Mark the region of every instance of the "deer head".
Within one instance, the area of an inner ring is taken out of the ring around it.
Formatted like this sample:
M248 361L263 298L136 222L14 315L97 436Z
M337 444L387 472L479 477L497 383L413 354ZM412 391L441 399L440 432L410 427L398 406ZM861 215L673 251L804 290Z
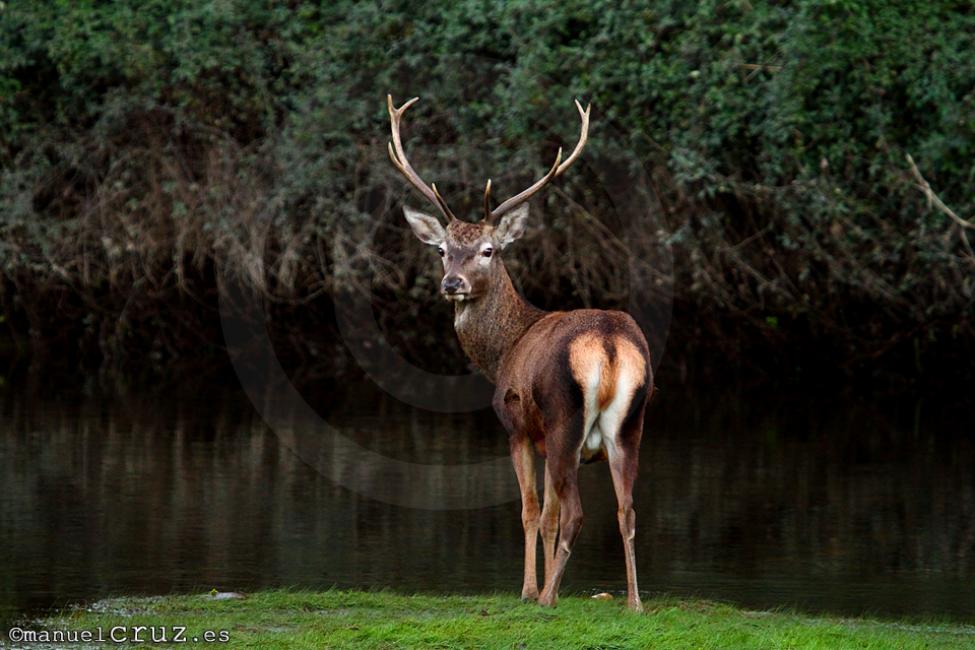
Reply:
M449 300L458 301L473 300L484 294L492 286L492 280L503 270L499 253L524 233L528 215L528 200L556 177L562 174L580 156L588 137L590 106L583 109L579 101L574 101L582 122L580 138L570 156L563 162L561 147L557 153L554 164L545 175L528 188L495 207L491 207L491 179L487 181L484 196L484 214L482 220L474 222L457 219L434 184L427 185L408 162L401 140L400 127L402 114L420 98L413 98L398 108L394 106L392 96L388 95L387 100L391 123L392 139L387 149L393 164L417 190L436 206L446 223L434 216L404 206L405 217L419 240L436 248L444 264L444 276L441 283L441 293Z

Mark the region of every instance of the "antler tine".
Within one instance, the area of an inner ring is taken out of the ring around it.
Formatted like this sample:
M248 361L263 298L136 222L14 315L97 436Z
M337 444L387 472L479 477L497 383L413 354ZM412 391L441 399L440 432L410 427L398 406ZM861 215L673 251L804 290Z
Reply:
M582 122L580 136L577 144L568 158L562 162L555 176L559 176L567 170L581 154L583 149L587 143L589 126L591 103L589 103L584 111L580 103L576 98L575 105L580 115Z
M548 183L551 179L564 173L575 161L581 154L587 142L590 118L591 103L584 110L579 101L575 99L575 105L582 121L579 139L571 154L565 161L561 161L561 148L553 166L545 176L530 187L517 195L505 201L492 211L489 206L490 180L485 193L485 218L488 223L495 223L498 218L518 205L526 201Z
M392 96L388 93L387 102L391 125L392 142L388 143L388 153L393 164L415 188L421 192L428 200L435 204L448 221L452 221L456 218L450 210L442 196L437 191L435 185L431 187L426 184L409 163L402 145L400 131L400 124L401 118L405 111L418 101L420 97L415 97L404 103L401 107L395 108Z
M504 214L529 199L549 182L557 173L561 161L562 151L561 146L558 150L555 161L551 168L544 176L531 186L517 195L508 199L502 203L489 214L488 223L496 223L497 219Z
M484 196L484 218L490 220L491 212L490 202L491 202L490 196L491 194L491 179L489 178L486 184Z
M455 217L447 205L445 200L434 183L432 183L431 186L438 206L448 219L452 221Z

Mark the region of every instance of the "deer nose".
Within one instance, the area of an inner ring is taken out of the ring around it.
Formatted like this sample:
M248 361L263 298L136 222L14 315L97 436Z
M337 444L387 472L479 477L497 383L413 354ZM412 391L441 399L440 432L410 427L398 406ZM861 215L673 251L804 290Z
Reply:
M451 295L455 294L462 289L464 283L461 277L455 275L445 277L442 282L442 289L445 294Z

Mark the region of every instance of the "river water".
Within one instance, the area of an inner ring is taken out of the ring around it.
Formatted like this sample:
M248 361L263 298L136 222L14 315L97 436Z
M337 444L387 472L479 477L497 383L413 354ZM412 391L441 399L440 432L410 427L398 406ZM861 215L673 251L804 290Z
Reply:
M216 589L248 591L268 586L391 588L399 591L520 593L522 532L513 472L505 460L507 442L491 411L446 415L410 408L364 385L304 393L330 430L365 452L330 456L333 446L309 448L304 442L319 435L314 425L300 434L267 424L232 381L222 389L153 391L52 385L28 389L8 382L0 391L0 621L7 622L73 603L122 594L159 594ZM757 608L788 607L813 612L975 620L975 446L969 409L951 403L937 404L908 396L886 399L721 394L672 388L656 396L649 412L636 497L638 574L645 593L704 597ZM580 469L585 522L563 584L563 593L625 590L624 566L608 469L601 463ZM383 467L386 457L422 466L424 479L409 484L409 495ZM462 481L463 465L478 464L477 481Z

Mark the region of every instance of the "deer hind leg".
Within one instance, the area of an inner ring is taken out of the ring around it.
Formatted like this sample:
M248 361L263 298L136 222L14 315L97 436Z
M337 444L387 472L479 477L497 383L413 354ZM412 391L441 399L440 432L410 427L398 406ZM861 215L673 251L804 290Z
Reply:
M544 502L541 514L541 536L543 541L544 561L544 584L548 584L553 575L555 561L556 543L559 531L560 501L553 484L551 463L546 462L545 469L544 496Z
M559 444L547 445L547 466L550 470L552 486L560 505L558 541L552 563L551 571L547 572L545 587L539 599L540 604L553 607L557 602L558 589L565 570L568 559L583 522L583 513L578 488L579 447L581 443L581 418L572 418L572 423L561 430L554 431L547 438ZM574 425L579 431L570 431Z
M534 453L531 443L527 437L511 436L510 450L522 497L522 519L525 538L524 571L522 594L522 600L536 600L539 596L536 569L536 550L539 528L539 507L535 484Z
M618 429L618 434L609 438L606 446L611 475L618 503L618 522L624 548L627 579L628 607L634 611L643 611L638 589L635 553L635 540L636 516L633 507L633 486L636 478L638 466L639 445L643 427L643 415L646 399L636 396L640 401L631 405L631 412Z

